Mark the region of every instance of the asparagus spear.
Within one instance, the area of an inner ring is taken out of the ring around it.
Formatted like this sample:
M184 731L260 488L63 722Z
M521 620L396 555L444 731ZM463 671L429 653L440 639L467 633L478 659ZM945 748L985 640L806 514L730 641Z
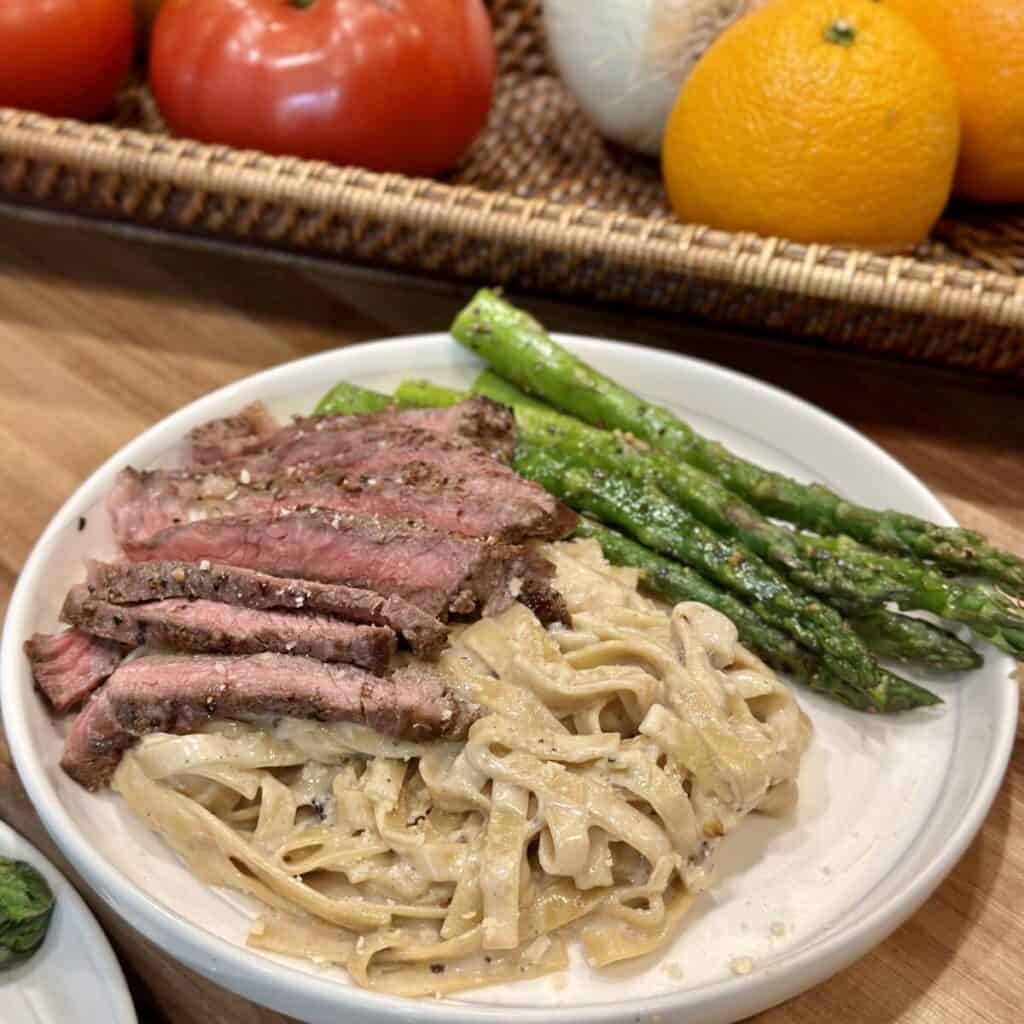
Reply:
M640 588L667 602L698 601L723 613L736 625L741 641L774 669L787 674L813 689L833 691L846 685L834 677L824 686L818 677L824 672L813 656L780 630L767 623L744 603L688 567L652 552L619 532L585 517L581 517L575 536L597 539L610 563L640 569ZM850 620L853 627L863 639L870 637L877 641L879 649L890 652L894 659L907 660L907 651L920 650L919 662L943 671L965 671L981 665L980 656L952 635L925 621L886 613Z
M395 399L401 406L424 407L441 407L454 405L471 396L472 392L455 389L429 381L420 379L408 379L402 381L395 390Z
M348 415L378 412L390 407L394 401L392 397L346 382L339 382L322 397L314 410L314 414L343 414Z
M496 401L517 409L525 407L554 414L554 409L548 404L526 393L491 370L485 368L476 378L471 389L474 394L483 395Z
M718 587L688 567L653 552L618 532L582 516L575 536L595 538L600 543L606 558L613 564L629 566L641 570L641 587L651 594L673 604L682 601L698 601L723 613L735 624L741 641L773 668L789 675L813 689L835 696L844 703L861 710L873 707L869 698L840 678L828 674L812 655L783 632L766 622L739 599Z
M697 601L716 609L731 619L737 627L742 641L774 668L808 682L817 672L817 661L811 653L797 644L791 637L763 620L738 598L723 590L689 567L654 553L621 533L586 517L581 518L574 536L598 540L609 563L641 570L640 588L668 602Z
M976 633L1017 658L1024 656L1024 606L988 587L967 585L948 580L928 566L902 558L882 556L846 536L826 537L797 534L806 547L807 558L811 567L825 559L847 576L861 590L861 600L839 604L855 614L872 602L872 595L884 589L884 600L892 600L904 609L928 611L942 617L967 624Z
M639 479L651 479L669 497L719 534L731 537L785 573L796 585L834 601L853 614L866 614L891 601L908 610L925 610L941 617L966 624L998 646L1016 656L1023 655L1024 609L989 587L960 584L923 564L870 550L845 537L825 538L794 532L767 519L713 477L685 463L676 462L656 452L639 450L632 441L538 407L517 407L517 425L525 441L542 447L555 445L580 454L590 453Z
M869 697L876 710L895 711L939 702L939 697L881 668L839 614L811 596L795 590L766 564L729 540L722 538L670 501L655 486L620 475L559 450L521 447L516 456L516 469L584 513L623 530L646 546L686 563L744 597L757 613L818 654L826 668Z
M498 373L525 390L594 425L622 429L715 476L766 515L787 520L818 533L845 533L879 550L931 560L944 567L991 578L1015 588L1024 588L1024 560L987 543L980 534L958 528L942 527L900 512L873 510L845 500L823 486L803 484L740 458L721 445L702 437L669 410L646 403L556 344L536 320L487 289L482 289L456 319L451 329L455 339L481 356Z
M953 634L927 621L881 609L874 612L847 618L848 623L866 645L876 656L910 665L924 666L934 671L951 672L970 671L984 663L981 655Z
M589 426L538 404L516 404L517 389L486 373L473 385L491 397L513 403L521 440L541 448L557 447L584 457L600 458L603 466L626 472L638 479L653 481L666 495L716 532L731 537L786 574L795 584L838 603L846 613L887 618L879 609L891 600L906 608L926 610L942 617L966 623L1013 655L1024 653L1015 630L1024 629L1024 612L988 588L962 586L919 564L879 554L844 538L835 542L800 534L770 521L708 474L643 446L643 450L628 439ZM902 639L908 641L899 658L908 661L925 653L929 629L877 620L868 634L890 658ZM952 654L959 640L944 631L934 637L935 647L925 663L942 661L944 651L957 669L974 657L969 648ZM427 382L407 382L399 387L399 394L427 404L452 398Z

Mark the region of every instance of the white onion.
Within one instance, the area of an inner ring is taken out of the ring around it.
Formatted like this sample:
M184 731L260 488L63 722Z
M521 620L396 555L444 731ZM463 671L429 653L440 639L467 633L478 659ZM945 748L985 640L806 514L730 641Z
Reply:
M632 149L653 155L659 152L665 124L682 85L694 64L720 33L746 11L762 4L766 0L544 0L544 23L549 46L564 82L603 136Z

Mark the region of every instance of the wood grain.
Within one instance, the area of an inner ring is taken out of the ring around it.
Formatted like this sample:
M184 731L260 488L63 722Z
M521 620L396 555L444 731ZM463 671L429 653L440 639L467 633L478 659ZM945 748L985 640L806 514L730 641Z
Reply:
M463 290L306 265L283 265L205 249L161 249L122 237L0 217L0 494L0 609L5 609L14 581L37 535L86 474L145 427L214 387L289 359L393 333L442 329L466 295ZM979 527L1007 547L1024 553L1024 399L1001 383L813 348L646 319L623 313L529 302L553 327L634 340L703 356L778 384L828 409L860 428L926 481L965 525ZM1024 996L1024 731L1020 724L1010 771L982 832L953 873L923 909L879 948L831 981L758 1018L764 1024L895 1022L916 1024L1016 1022ZM252 1006L186 970L132 931L86 891L124 962L143 1021L201 1024L279 1024L287 1018ZM62 864L21 790L0 742L0 815Z

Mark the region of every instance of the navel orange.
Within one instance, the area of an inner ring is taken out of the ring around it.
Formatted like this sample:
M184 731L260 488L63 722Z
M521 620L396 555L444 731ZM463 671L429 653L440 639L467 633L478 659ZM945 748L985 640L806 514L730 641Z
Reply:
M694 69L671 114L662 151L663 172L672 205L682 219L730 230L745 230L803 241L861 245L889 251L909 247L926 237L949 198L958 149L958 108L954 84L939 55L907 19L872 0L776 0L733 25L715 42Z
M933 44L947 64L959 94L961 113L961 152L954 190L965 197L987 201L1024 201L1024 5L1017 0L883 0L886 5L906 15Z

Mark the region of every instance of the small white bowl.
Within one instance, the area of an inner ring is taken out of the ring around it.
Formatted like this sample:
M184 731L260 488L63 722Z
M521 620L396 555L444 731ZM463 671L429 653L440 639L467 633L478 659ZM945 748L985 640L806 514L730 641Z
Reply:
M101 1021L105 1024L137 1024L137 1018L121 968L104 934L79 894L52 864L24 838L0 821L0 856L28 862L44 875L55 897L55 908L45 940L39 950L28 960L0 972L0 1019L6 1024L67 1024L71 1020Z

